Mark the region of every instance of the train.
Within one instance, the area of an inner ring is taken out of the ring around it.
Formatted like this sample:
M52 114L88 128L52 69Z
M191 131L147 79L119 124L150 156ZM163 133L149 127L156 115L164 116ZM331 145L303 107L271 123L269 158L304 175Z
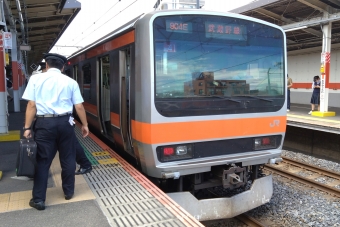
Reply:
M185 9L181 10L156 10L138 17L91 44L69 56L64 72L78 82L82 95L89 125L114 143L117 148L123 150L133 158L143 173L151 178L175 182L178 190L168 195L200 221L233 217L268 202L273 194L272 176L263 174L262 166L267 163L275 163L279 162L286 129L287 65L285 32L278 26L250 17L231 13ZM201 199L194 197L194 191L219 187L228 191L246 188L235 195L228 197Z

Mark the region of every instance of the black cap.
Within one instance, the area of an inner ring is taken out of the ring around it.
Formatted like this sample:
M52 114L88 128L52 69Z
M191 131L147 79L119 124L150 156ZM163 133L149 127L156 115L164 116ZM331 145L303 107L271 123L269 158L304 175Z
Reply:
M41 69L45 69L46 67L46 62L40 62L39 64L41 67Z
M62 62L64 65L67 61L67 58L61 55L53 53L48 53L43 55L45 56L43 57L45 60L52 59L58 60Z

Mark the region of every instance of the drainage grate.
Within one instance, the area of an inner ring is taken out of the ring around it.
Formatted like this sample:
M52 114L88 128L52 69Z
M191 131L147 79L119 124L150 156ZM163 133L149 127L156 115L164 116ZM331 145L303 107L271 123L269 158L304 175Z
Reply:
M125 170L119 162L110 162L106 165L97 164L115 158L106 152L89 137L83 138L80 135L80 129L76 126L76 133L79 140L82 145L95 161L97 165L93 166L93 170L91 173L84 175L86 181L96 197L96 200L112 226L124 226L128 227L135 226L160 226L158 227L165 226L186 226L179 219L152 195L134 178L128 173ZM98 156L92 156L93 152ZM98 155L100 151L102 155Z

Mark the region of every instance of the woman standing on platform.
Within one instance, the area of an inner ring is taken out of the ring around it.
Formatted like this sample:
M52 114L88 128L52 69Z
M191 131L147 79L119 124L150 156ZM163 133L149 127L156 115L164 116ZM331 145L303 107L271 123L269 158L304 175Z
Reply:
M318 111L320 111L320 84L321 86L320 77L318 76L314 76L313 84L312 85L313 91L311 99L311 111L307 114L312 114L315 108L315 105L318 105Z

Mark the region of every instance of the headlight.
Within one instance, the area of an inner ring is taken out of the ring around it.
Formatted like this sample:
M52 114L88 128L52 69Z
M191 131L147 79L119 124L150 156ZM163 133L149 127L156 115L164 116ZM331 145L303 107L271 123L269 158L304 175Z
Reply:
M188 146L177 146L176 149L176 155L186 155L188 150L187 147Z

